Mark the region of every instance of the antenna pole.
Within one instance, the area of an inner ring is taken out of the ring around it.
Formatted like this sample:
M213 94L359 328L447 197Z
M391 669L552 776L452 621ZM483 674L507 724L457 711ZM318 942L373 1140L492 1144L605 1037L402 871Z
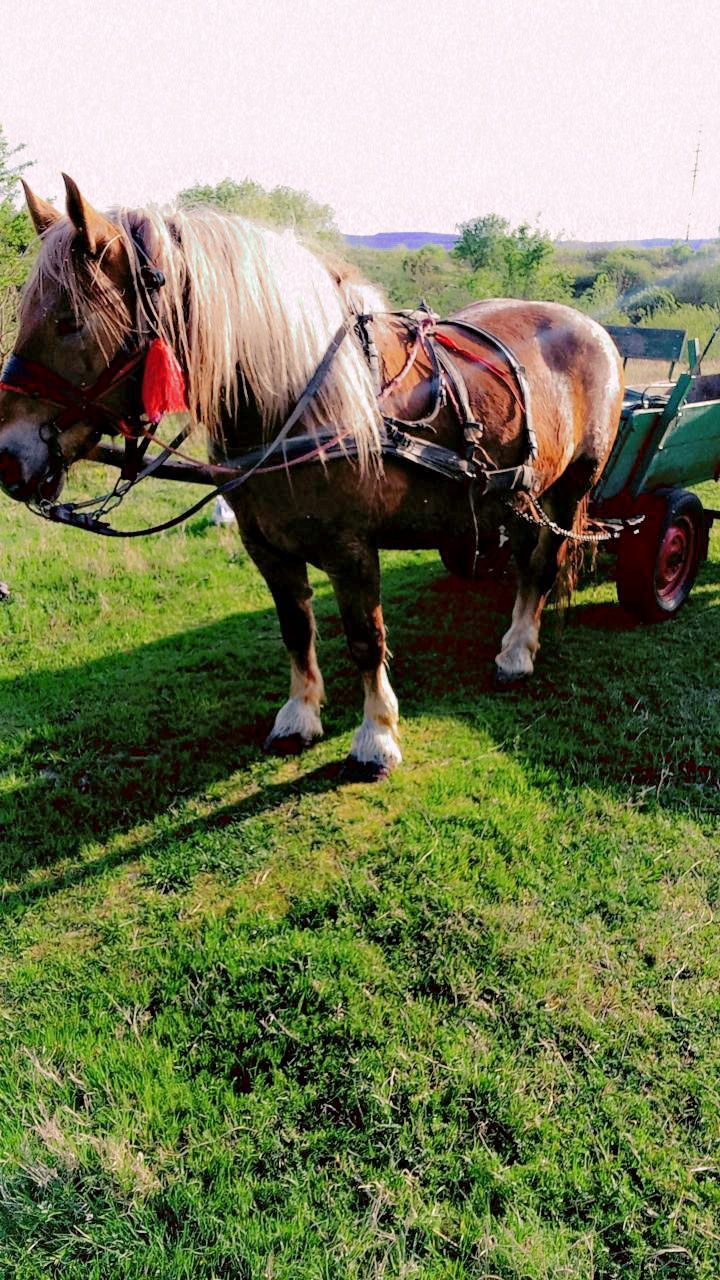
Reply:
M686 242L689 242L690 232L690 222L695 192L697 176L698 172L702 126L700 126L698 133L698 138L695 151L690 201L686 234Z

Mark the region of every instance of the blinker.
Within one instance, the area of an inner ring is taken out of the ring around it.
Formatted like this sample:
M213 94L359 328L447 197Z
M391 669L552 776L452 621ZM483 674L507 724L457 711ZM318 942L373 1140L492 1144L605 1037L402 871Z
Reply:
M148 292L153 292L158 290L164 286L166 282L165 274L158 268L152 267L144 264L141 268L140 273L143 285Z

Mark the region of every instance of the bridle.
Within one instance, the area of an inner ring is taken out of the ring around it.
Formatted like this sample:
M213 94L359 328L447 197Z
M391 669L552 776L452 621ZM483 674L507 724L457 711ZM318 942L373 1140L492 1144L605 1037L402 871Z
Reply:
M59 409L58 413L41 424L40 433L44 442L62 458L61 440L63 435L81 421L89 423L97 440L102 434L123 435L126 439L136 437L139 420L104 403L104 399L142 366L146 356L146 349L137 349L131 352L120 350L91 386L78 386L41 363L13 354L8 359L3 369L0 381L0 390L10 391L52 404Z
M152 262L138 232L131 238L140 260L136 277L138 312L142 309L150 330L149 341L136 345L125 342L91 386L78 385L41 363L14 353L9 356L0 375L0 390L15 392L52 405L60 411L40 424L39 434L48 449L50 463L39 488L68 468L62 446L62 437L81 421L91 426L90 444L97 444L103 435L122 436L125 441L126 458L122 479L134 478L138 463L137 447L140 437L146 435L141 413L117 410L104 401L130 377L140 372L146 361L151 341L158 332L156 293L165 285L165 276Z

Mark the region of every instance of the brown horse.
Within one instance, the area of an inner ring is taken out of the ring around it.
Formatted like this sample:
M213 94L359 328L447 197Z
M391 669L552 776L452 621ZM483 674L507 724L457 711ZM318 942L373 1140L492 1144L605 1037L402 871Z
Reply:
M0 396L0 482L10 495L23 501L53 501L72 462L87 455L119 419L140 423L142 362L151 337L160 334L185 370L190 418L208 429L215 462L255 449L278 432L348 313L367 310L369 286L337 273L294 238L209 209L163 215L152 209L98 214L67 178L67 217L26 190L28 206L43 245L22 302L14 365L41 369L77 389L78 403L67 428L51 391L14 387L8 372ZM323 568L333 584L353 658L364 680L364 719L353 739L350 758L368 776L381 776L399 763L398 705L386 672L385 631L380 601L379 548L436 548L454 539L496 540L502 525L511 539L518 577L515 606L495 664L499 682L513 682L533 673L541 615L565 555L567 540L547 523L520 518L517 494L489 493L382 455L382 420L375 381L360 336L351 327L301 421L304 432L319 435L330 425L352 445L352 457L257 475L230 495L245 547L272 591L291 664L290 697L277 715L267 744L279 753L301 748L320 736L323 684L317 660L307 563ZM466 308L443 329L457 375L432 411L435 368L430 348L400 315L377 314L370 327L379 356L383 414L414 422L413 435L464 453L467 444L460 418L482 425L482 455L489 468L512 469L527 461L527 415L531 406L535 437L534 490L544 514L561 530L579 527L586 497L604 465L616 433L622 394L621 366L613 342L594 321L560 304L519 301L485 301ZM505 344L525 371L525 399L513 360L459 322L481 327ZM135 353L124 377L106 382L121 353ZM89 392L103 386L102 412ZM464 406L457 403L459 385L467 389Z

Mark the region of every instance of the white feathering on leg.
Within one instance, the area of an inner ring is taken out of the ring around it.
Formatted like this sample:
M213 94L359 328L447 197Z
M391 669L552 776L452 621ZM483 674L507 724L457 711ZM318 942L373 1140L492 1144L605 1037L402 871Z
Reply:
M377 673L363 676L365 687L364 720L352 739L351 758L362 764L373 764L390 771L403 760L396 738L399 715L397 699L390 684L385 667L381 666Z
M291 675L290 698L277 713L273 727L267 741L268 745L277 739L298 735L305 744L309 744L324 734L320 717L320 708L324 695L323 681L319 670L316 666L310 674L303 672L291 658Z

